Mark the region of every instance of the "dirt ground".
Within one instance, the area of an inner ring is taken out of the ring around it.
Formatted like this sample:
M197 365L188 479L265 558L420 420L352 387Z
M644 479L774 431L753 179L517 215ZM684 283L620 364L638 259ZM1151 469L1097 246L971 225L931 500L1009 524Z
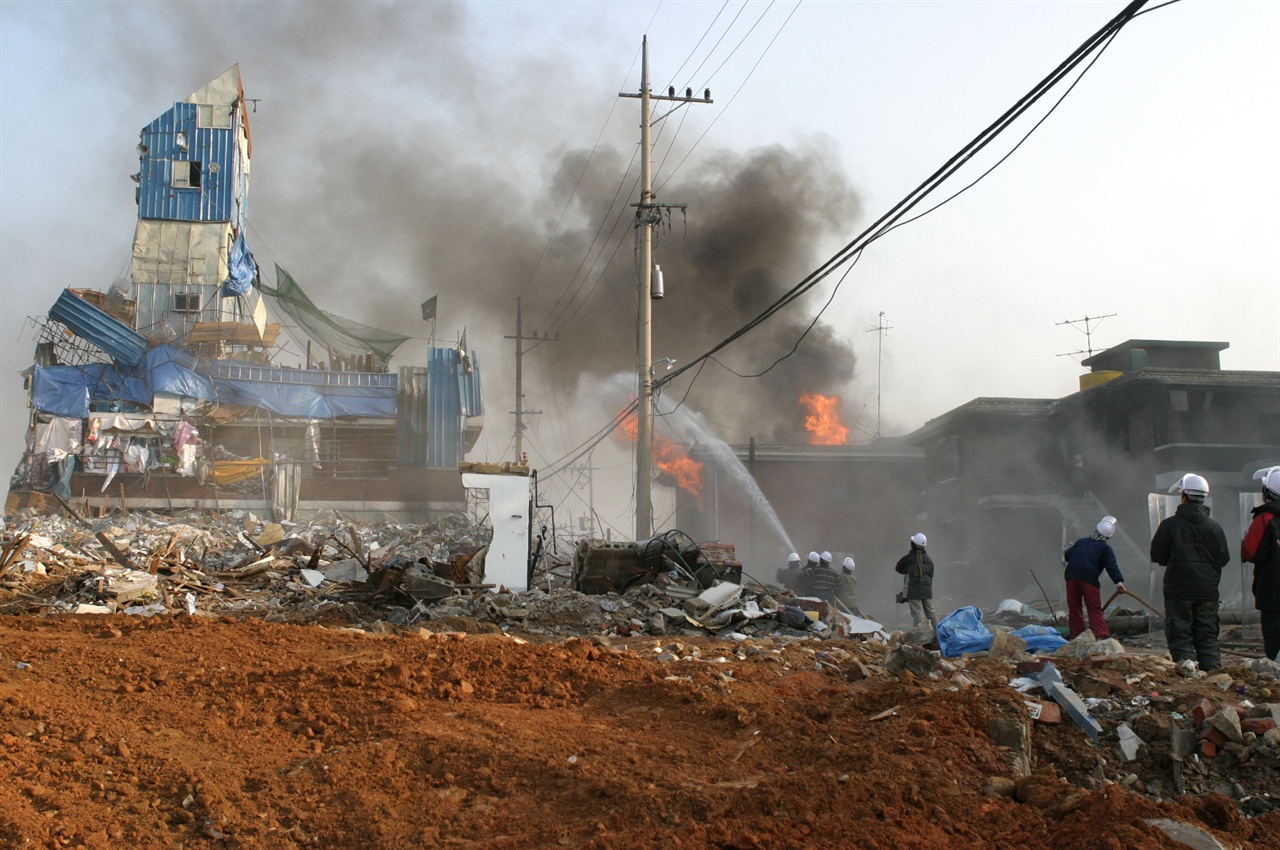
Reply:
M657 649L676 641L653 638L610 646L583 639L540 644L503 634L426 633L374 634L341 629L187 617L7 617L0 622L0 843L8 847L645 848L855 847L864 848L1180 848L1146 820L1165 817L1208 829L1227 847L1280 847L1280 812L1245 819L1232 800L1214 795L1161 803L1116 784L1083 789L1056 775L1081 775L1100 751L1068 722L1037 738L1037 770L1006 797L988 788L991 777L1012 777L1010 754L987 735L992 719L1024 711L1003 674L967 690L878 668L884 647L853 642L725 644L684 640L669 653L689 660L661 661Z

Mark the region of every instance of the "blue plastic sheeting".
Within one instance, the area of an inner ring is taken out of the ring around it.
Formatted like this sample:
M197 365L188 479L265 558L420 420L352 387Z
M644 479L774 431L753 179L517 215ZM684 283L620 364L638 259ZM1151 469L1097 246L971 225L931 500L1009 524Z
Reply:
M396 392L395 388L322 386L286 384L240 380L218 379L219 400L259 408L281 416L323 419L345 416L392 418L396 416Z
M942 654L947 657L957 657L963 654L984 651L990 648L994 636L981 622L982 612L977 607L969 606L958 609L947 616L937 625L936 635Z
M234 241L228 256L228 276L222 285L222 297L237 297L247 295L258 275L258 269L242 230Z
M970 606L956 610L943 619L938 625L936 635L943 655L949 657L989 650L995 637L982 622L982 611L976 607ZM1028 652L1052 651L1068 643L1055 628L1037 625L1029 625L1010 633L1024 641Z
M49 317L59 322L112 357L116 363L128 367L134 367L140 362L147 349L148 342L145 338L119 320L67 289L63 291L49 312Z
M1029 625L1012 632L1012 634L1024 640L1028 652L1053 652L1068 642L1057 629L1047 626Z
M86 366L72 366L34 367L32 391L32 405L40 412L53 415L77 418L88 416L92 402L121 401L150 405L152 400L152 394L146 383L140 376L108 364L91 364Z
M191 352L169 345L161 345L147 352L139 369L153 393L161 392L198 399L215 400L219 398L218 390L211 377L196 371L198 360Z

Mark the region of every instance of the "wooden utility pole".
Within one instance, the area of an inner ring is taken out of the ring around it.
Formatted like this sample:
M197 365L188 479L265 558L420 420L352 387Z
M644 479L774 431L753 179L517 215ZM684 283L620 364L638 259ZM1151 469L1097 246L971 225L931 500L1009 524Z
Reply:
M520 462L523 458L523 432L524 428L523 417L527 415L540 415L542 410L524 410L523 394L522 361L523 355L542 342L558 341L558 332L554 338L547 334L539 337L536 330L532 336L522 336L522 323L521 300L518 296L516 315L516 331L514 336L507 335L503 338L515 340L515 409L513 413L515 417L515 433L514 437L515 455L514 461ZM522 344L526 341L534 342L527 348Z
M678 106L656 119L651 119L651 102L655 100L675 102L680 105L691 103L712 103L709 88L704 93L704 98L695 98L691 89L686 89L685 96L678 96L672 86L666 96L651 94L647 40L646 35L642 42L642 78L639 93L620 93L620 97L639 98L641 105L641 192L639 202L635 204L640 254L637 278L638 316L637 325L637 368L638 386L636 472L636 541L647 539L652 535L652 460L653 420L652 321L651 301L662 298L661 278L652 262L652 232L654 225L661 222L664 210L685 207L677 204L658 204L652 189L651 126L672 113ZM646 283L650 284L650 292L645 292Z

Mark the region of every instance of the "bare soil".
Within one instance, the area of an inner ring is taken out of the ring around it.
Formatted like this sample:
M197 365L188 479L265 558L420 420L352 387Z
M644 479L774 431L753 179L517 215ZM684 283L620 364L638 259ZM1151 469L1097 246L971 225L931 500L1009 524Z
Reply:
M1009 797L988 790L991 777L1012 777L1010 753L986 734L992 719L1026 714L1003 674L967 690L905 672L894 678L878 666L884 647L853 642L725 644L703 639L680 641L701 651L697 660L659 661L654 648L671 637L610 646L586 639L539 643L501 634L425 633L375 634L332 628L193 617L33 616L0 619L0 845L8 847L165 848L425 848L789 848L1176 848L1147 818L1172 818L1210 831L1228 848L1280 847L1280 812L1245 819L1231 800L1217 795L1159 802L1115 784L1091 789L1070 784L1086 774L1098 752L1068 720L1048 732L1037 725L1037 771Z

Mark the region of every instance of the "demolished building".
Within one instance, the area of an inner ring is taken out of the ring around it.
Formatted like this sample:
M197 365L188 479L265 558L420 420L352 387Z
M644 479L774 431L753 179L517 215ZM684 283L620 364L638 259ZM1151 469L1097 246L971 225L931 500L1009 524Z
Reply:
M1221 356L1227 342L1131 339L1086 359L1078 391L1060 398L977 398L937 416L910 434L856 445L736 446L735 450L799 547L855 555L861 587L871 599L890 599L900 578L891 569L914 531L925 531L939 568L937 591L965 604L984 593L995 601L1030 589L1032 599L1041 595L1029 569L1050 587L1060 573L1061 549L1108 514L1120 518L1112 543L1124 573L1134 587L1154 594L1156 572L1148 563L1148 542L1158 520L1177 503L1167 488L1189 470L1210 478L1214 511L1236 553L1259 494L1252 472L1280 460L1280 372L1222 369ZM763 526L758 509L734 487L719 487L713 478L705 502L685 501L676 517L679 525L700 535L738 541L744 563L782 566L788 549ZM1223 577L1221 592L1230 607L1253 611L1248 576L1235 558Z
M89 510L116 507L174 511L189 508L254 510L285 519L326 506L356 516L389 515L423 518L463 509L464 490L457 468L482 431L484 410L477 356L464 345L428 348L425 365L390 366L393 353L408 337L320 310L286 270L276 265L274 288L265 282L249 246L246 215L252 147L247 105L238 64L158 117L140 131L135 194L138 216L129 275L105 291L65 288L36 326L35 362L23 374L31 413L26 449L11 482L6 513L39 501L49 492ZM282 332L306 349L293 366L280 361Z

